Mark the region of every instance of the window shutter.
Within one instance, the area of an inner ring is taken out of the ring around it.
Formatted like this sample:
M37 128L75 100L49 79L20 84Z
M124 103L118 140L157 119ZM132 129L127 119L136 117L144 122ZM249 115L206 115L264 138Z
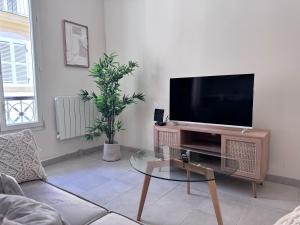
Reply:
M14 43L14 51L15 59L16 67L15 65L16 75L16 80L18 84L27 84L28 82L27 66L26 61L26 56L27 52L26 45L24 44Z
M28 83L27 70L27 66L25 65L16 65L16 79L18 84L26 84Z
M3 11L4 9L4 0L0 0L0 10Z
M13 83L13 79L12 68L11 60L10 43L8 42L1 41L0 44L0 49L1 63L1 67L3 82L6 83Z
M13 13L17 13L17 0L7 0L7 5L8 11Z
M10 44L9 42L1 41L0 42L0 49L1 57L1 61L10 62L11 62L11 55L10 48Z
M6 83L13 83L12 75L12 71L11 64L3 63L1 68L2 70L2 74L3 82Z
M14 48L15 58L15 62L18 63L26 63L26 55L27 51L26 46L27 45L23 44L14 43Z

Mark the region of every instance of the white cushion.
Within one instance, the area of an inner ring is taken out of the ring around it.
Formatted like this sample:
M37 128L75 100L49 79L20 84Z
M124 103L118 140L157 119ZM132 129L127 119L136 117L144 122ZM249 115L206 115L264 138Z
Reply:
M299 225L300 223L300 206L297 207L290 213L284 216L277 221L274 225Z
M138 225L140 224L133 221L115 213L111 213L109 214L108 214L94 222L89 225Z
M0 210L1 220L1 224L10 225L52 225L65 225L60 215L56 211L56 210L47 205L22 196L12 195L6 195L0 194L0 201L1 205Z
M17 181L19 183L27 181L43 179L44 180L46 179L46 175L43 167L39 159L37 146L31 131L29 130L25 130L15 133L5 134L0 136L0 172L14 177Z
M0 174L0 192L1 194L16 195L24 196L24 194L20 186L15 179L11 176L4 174Z

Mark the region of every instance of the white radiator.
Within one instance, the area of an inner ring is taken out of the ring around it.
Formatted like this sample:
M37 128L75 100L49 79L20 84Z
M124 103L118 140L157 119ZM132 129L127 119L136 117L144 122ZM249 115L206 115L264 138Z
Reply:
M56 126L57 128L57 138L61 140L82 136L86 133L86 128L91 126L92 122L97 118L99 114L93 101L87 102L82 102L78 96L56 96L55 99Z

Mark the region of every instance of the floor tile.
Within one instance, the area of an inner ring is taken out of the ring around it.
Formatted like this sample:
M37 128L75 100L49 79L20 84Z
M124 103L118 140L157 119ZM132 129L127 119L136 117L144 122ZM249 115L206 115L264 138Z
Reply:
M142 215L142 222L143 222L148 225L178 225L182 224L182 223L189 213L189 210L183 210L183 208L178 206L180 206L180 202L176 202L172 203L164 201L159 201L155 204L153 204L148 207L145 207L145 208Z
M191 211L180 225L203 225L201 224L210 225L217 225L217 220L215 216L210 214L207 214L199 210L195 210ZM226 225L236 225L238 224L230 219L232 218L223 218L223 224Z
M255 205L257 206L252 206L248 208L248 209L241 218L238 224L239 225L272 225L281 217L287 213L287 211L266 207L259 206Z
M259 189L257 194L258 196L255 200L255 198L250 199L253 206L259 205L266 206L273 208L274 208L292 211L298 204L299 206L298 196L299 192L299 188L281 184L269 182L264 182L263 186Z
M101 205L105 205L113 199L117 197L118 200L120 195L121 194L125 194L130 190L134 187L133 186L119 182L119 181L112 180L104 184L89 190L90 191L86 191L83 193L84 197L91 201L95 202Z

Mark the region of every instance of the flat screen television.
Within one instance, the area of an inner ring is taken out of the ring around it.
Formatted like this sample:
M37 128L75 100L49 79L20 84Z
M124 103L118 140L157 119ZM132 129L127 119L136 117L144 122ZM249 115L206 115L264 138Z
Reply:
M240 74L238 75L204 76L205 77L170 78L170 93L169 112L170 120L175 121L179 121L203 123L235 126L248 127L252 127L253 100L254 78L254 74Z

